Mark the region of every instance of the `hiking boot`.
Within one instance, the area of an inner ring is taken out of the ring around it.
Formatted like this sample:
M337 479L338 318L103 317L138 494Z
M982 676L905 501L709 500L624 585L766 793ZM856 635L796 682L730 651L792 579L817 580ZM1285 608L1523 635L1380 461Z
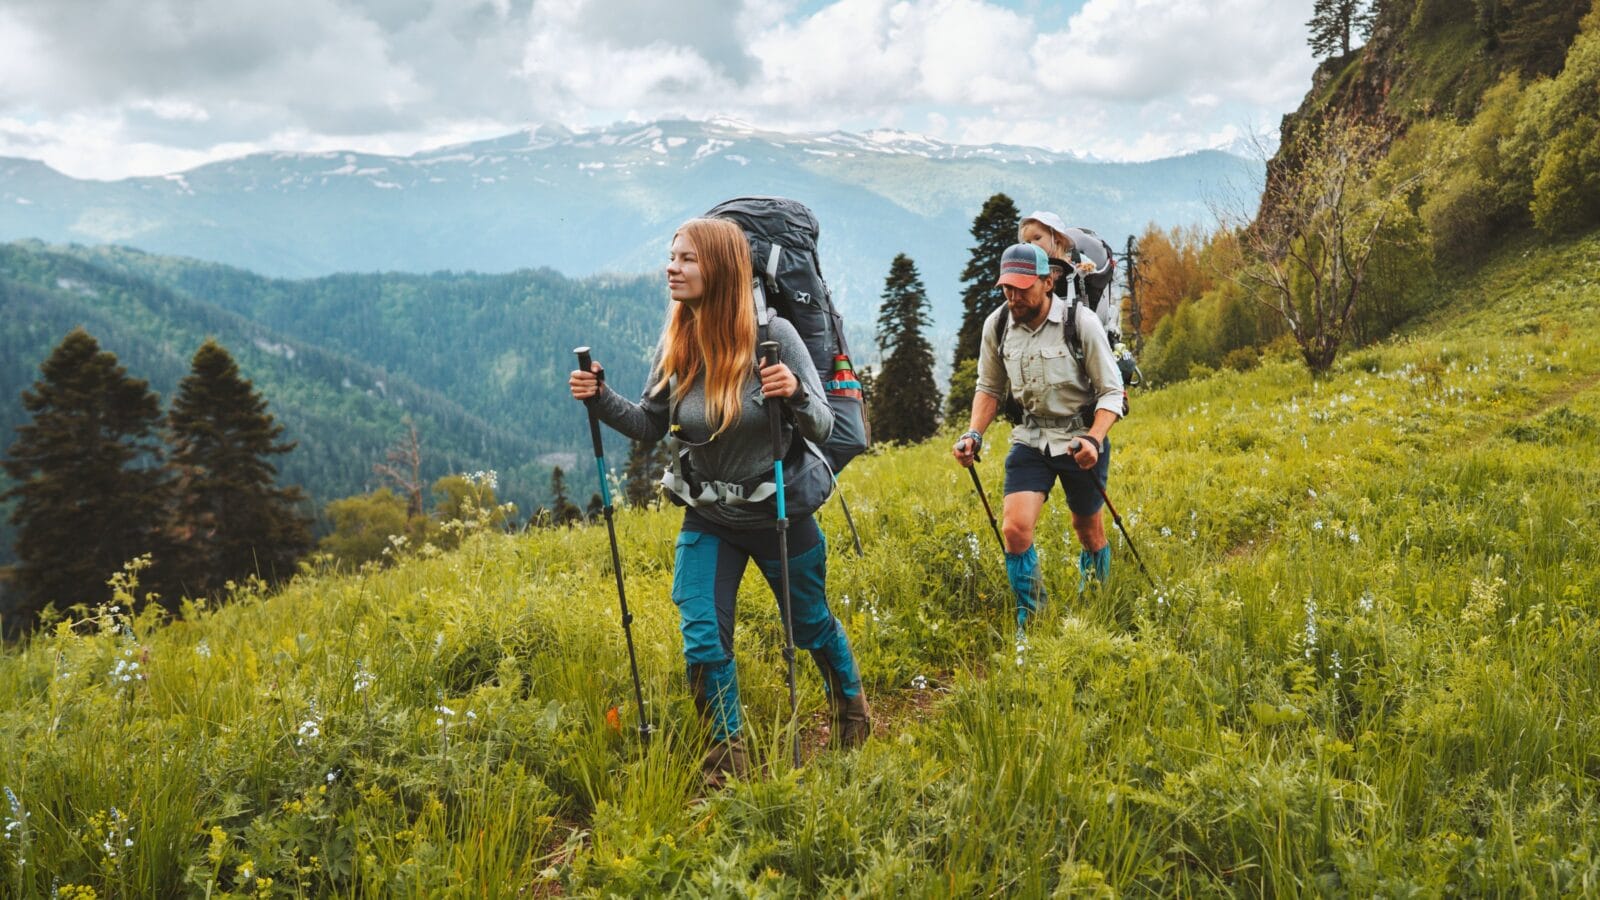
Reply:
M845 697L842 692L835 692L830 697L832 712L832 729L831 742L840 749L851 750L863 744L872 733L873 725L870 706L863 692L853 697Z
M730 779L746 779L750 771L749 757L741 739L734 738L727 741L717 741L712 744L702 762L701 771L705 783L708 789L716 790L724 787Z

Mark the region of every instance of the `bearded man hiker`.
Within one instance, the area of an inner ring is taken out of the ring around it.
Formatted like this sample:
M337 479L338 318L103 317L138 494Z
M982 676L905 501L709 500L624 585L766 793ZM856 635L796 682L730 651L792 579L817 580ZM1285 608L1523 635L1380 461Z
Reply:
M1019 242L1002 253L998 282L1006 302L984 322L969 429L955 444L952 455L964 467L972 466L986 430L1009 395L1022 407L1023 419L1011 432L1011 447L1006 459L1002 530L1008 578L1016 598L1016 614L1019 633L1046 599L1034 539L1035 527L1052 487L1059 479L1071 511L1073 526L1080 543L1080 590L1092 579L1103 582L1109 578L1110 552L1101 511L1112 449L1107 434L1126 409L1123 383L1102 323L1087 306L1052 295L1058 277L1044 248Z

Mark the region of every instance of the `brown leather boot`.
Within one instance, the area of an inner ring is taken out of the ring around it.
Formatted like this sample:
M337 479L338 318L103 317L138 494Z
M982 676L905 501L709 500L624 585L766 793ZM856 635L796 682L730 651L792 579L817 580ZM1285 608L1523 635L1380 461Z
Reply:
M863 691L853 698L845 697L841 692L833 695L830 699L833 716L833 731L832 740L835 745L844 750L851 750L863 744L872 734L873 724L870 705Z
M859 746L871 735L872 729L871 709L863 691L853 698L845 697L837 672L825 670L824 675L831 712L831 724L830 745L840 749L849 750Z
M719 741L713 742L702 763L701 770L707 788L713 790L721 789L730 778L744 779L748 777L750 770L749 758L742 740L736 737L728 741Z

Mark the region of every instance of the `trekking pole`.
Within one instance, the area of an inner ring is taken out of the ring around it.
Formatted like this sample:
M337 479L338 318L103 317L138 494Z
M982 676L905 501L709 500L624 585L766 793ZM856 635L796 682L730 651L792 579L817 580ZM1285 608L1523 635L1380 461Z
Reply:
M1096 482L1097 489L1103 501L1109 510L1116 526L1123 535L1141 570L1154 589L1159 592L1161 590L1145 566L1134 542L1131 540L1119 514L1109 498L1104 488ZM1080 442L1076 439L1069 443L1068 449L1069 453L1075 454Z
M603 504L603 513L607 526L616 585L639 716L638 732L642 741L647 744L655 728L647 721L631 628L633 618L626 600L618 543L613 518L614 509L607 479L599 421L593 405L593 397L585 401ZM589 346L575 348L580 371L590 372L592 363ZM597 387L604 385L604 371L597 373Z
M973 465L966 467L972 479L975 489L979 496L997 540L1004 556L1005 550L1005 544L986 494L982 486L975 466L982 460L976 447L973 456Z
M836 475L834 481L841 508L853 538L854 549L858 557L863 557L864 553L861 541L842 490L838 485Z
M772 443L776 492L776 531L779 545L780 567L780 602L785 638L784 658L786 663L790 706L790 723L793 763L797 769L800 765L800 753L795 666L796 651L793 634L787 531L788 527L783 470L782 415L780 398L770 397L765 400ZM769 366L778 364L780 360L780 346L775 340L760 343L760 350L765 364Z

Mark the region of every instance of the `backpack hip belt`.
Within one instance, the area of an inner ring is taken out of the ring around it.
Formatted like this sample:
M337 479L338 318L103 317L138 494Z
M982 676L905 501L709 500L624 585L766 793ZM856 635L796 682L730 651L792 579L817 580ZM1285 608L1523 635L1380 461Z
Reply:
M1038 416L1031 413L1024 413L1023 424L1034 427L1043 428L1062 428L1074 431L1087 431L1092 423L1092 419L1081 414L1069 416Z
M666 490L688 506L695 507L721 504L732 505L742 505L759 503L770 499L776 494L776 484L770 472L744 482L705 481L697 483L679 473L674 465L664 472L661 483Z

